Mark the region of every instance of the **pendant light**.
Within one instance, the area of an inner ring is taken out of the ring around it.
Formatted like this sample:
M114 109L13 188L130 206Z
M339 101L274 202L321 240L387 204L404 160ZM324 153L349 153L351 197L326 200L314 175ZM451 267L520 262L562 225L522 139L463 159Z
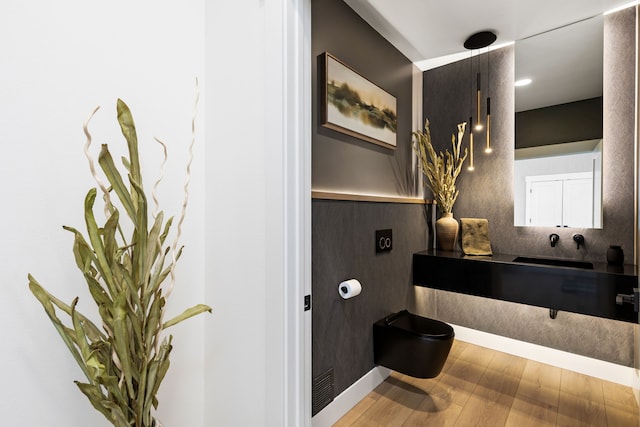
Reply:
M469 119L470 130L469 137L469 163L468 170L473 172L474 168L474 137L472 127L473 129L473 120L471 116Z
M492 152L490 135L491 129L491 124L490 103L490 97L487 97L486 104L487 108L486 129L486 138L485 153L489 154Z
M492 151L491 144L491 108L490 103L491 99L490 96L487 96L486 101L486 129L485 136L486 138L485 153L489 155ZM490 69L491 71L490 62L490 50L487 46L487 86L490 87ZM487 91L487 95L491 92Z
M475 130L480 131L484 128L480 120L481 114L481 73L477 71L476 76L476 121ZM479 59L478 62L479 64Z
M483 31L471 35L464 43L464 47L471 51L471 67L473 67L473 50L487 47L487 86L489 86L489 51L488 46L495 42L497 38L496 34L490 31ZM475 91L476 123L475 127L470 125L470 147L472 151L473 133L474 129L480 132L484 127L481 120L481 101L482 97L481 88L481 83L480 62L478 59L478 70L476 74L476 89ZM491 153L490 136L490 97L487 97L486 103L487 107L486 130L486 144L485 153ZM473 164L470 158L470 170L472 170Z

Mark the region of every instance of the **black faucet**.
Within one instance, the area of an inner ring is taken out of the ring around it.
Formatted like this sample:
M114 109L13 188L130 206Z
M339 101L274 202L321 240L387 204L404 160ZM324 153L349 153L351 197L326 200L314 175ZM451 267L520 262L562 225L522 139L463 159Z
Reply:
M573 240L577 243L577 247L578 251L580 249L580 245L584 245L585 241L584 236L576 233L572 236Z
M559 240L559 235L554 233L550 235L549 238L551 246L551 247L555 247L557 243Z

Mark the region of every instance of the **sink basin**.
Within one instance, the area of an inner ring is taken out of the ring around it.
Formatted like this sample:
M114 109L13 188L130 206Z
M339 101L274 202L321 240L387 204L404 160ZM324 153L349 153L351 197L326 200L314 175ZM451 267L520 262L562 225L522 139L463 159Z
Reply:
M538 258L530 257L517 257L512 261L515 262L533 264L545 265L566 267L570 267L584 269L594 269L593 263L589 262L568 260L558 259Z

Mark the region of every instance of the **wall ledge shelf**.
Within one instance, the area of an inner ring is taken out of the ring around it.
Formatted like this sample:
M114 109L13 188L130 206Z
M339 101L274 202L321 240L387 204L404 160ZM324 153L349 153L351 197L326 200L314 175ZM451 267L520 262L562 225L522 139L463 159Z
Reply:
M542 307L558 310L629 322L637 323L638 315L631 304L618 305L615 298L619 294L632 294L638 283L637 268L632 265L626 265L616 270L604 264L595 263L593 269L586 269L514 262L516 255L498 254L488 257L471 257L455 251L427 250L413 254L413 285Z
M312 199L347 201L369 202L390 203L417 204L435 204L434 200L426 200L421 198L415 197L389 196L384 196L360 194L312 190Z

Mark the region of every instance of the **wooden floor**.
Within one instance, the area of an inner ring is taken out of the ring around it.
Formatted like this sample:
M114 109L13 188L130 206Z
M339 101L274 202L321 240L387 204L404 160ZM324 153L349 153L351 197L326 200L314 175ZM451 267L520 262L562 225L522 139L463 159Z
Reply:
M445 367L440 375L433 379L419 379L406 376L395 372L337 422L334 426L439 426L519 426L587 426L608 427L640 426L639 412L631 389L620 385L459 341L455 341Z

